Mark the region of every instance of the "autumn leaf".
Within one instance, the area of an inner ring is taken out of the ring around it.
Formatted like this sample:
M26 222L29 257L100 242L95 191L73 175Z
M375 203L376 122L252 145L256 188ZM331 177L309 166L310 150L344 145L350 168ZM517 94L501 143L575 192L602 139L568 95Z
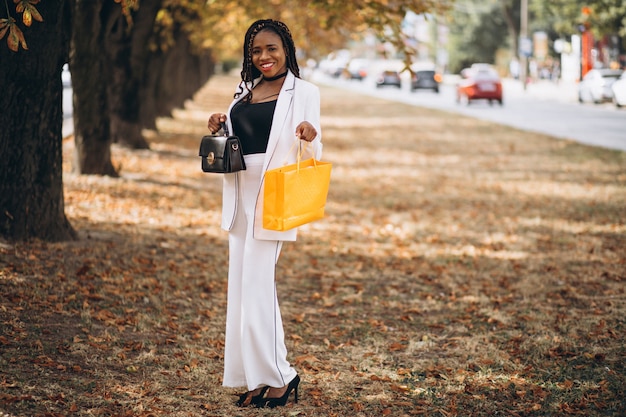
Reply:
M19 10L20 6L19 2L20 3L28 3L31 5L39 4L40 0L13 0L15 5L16 4L17 4L16 9L21 12L21 10ZM24 7L23 5L22 7Z
M408 386L404 385L392 384L391 387L391 389L397 392L410 392L411 390Z
M113 0L117 3L120 3L122 8L122 12L123 14L126 18L128 25L131 26L132 24L132 18L131 13L133 10L137 10L139 6L139 0Z
M0 19L0 39L2 39L5 35L9 29L9 28L12 18L6 19L7 18L3 19Z
M14 19L10 19L14 21L9 23L9 34L7 38L7 44L10 50L17 52L20 44L24 50L28 50L28 48L24 36L22 32L16 24Z
M398 342L394 342L389 346L389 350L392 351L400 351L406 349L406 345L403 344Z
M43 18L34 5L38 3L41 0L13 0L17 5L15 10L19 13L23 13L22 20L25 26L30 27L32 23L33 18L39 22L43 22Z

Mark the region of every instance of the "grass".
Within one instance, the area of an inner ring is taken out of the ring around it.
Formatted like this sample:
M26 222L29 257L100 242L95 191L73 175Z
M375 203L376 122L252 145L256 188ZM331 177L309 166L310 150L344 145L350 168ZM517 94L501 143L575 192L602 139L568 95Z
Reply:
M233 405L237 391L221 387L226 294L227 253L226 234L219 229L221 186L220 176L201 173L197 150L209 113L223 110L231 99L236 80L217 76L182 109L160 122L158 131L146 132L152 150L136 152L114 146L113 157L122 174L118 179L73 175L70 168L72 141L64 143L66 212L82 239L63 243L0 243L0 417L9 416L455 416L621 416L626 408L624 349L626 257L626 153L586 146L447 113L370 98L322 87L324 158L334 164L326 219L304 227L296 243L285 244L278 266L278 288L291 360L303 379L300 403L276 410L239 409Z

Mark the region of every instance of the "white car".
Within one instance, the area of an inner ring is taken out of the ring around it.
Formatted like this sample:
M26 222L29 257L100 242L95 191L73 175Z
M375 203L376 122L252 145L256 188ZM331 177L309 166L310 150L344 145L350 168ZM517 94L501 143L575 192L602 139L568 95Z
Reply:
M613 101L617 107L626 106L626 72L624 72L619 79L612 84Z
M611 101L613 97L613 93L610 86L619 78L623 71L622 70L602 69L592 69L585 75L579 85L578 98L580 103L588 102L601 103L607 101Z

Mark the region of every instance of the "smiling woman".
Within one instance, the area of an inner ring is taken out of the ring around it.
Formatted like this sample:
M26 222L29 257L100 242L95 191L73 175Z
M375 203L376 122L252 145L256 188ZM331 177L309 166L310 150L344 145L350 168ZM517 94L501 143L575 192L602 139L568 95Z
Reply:
M282 85L282 79L287 75L286 58L287 55L282 43L281 39L276 33L269 30L262 30L254 39L251 52L253 65L261 71L262 75L262 82L257 85L251 98L250 102L253 103L265 102L278 96Z
M293 390L297 403L300 377L288 361L283 328L275 286L275 269L284 241L295 241L296 229L279 232L263 228L264 186L265 172L295 162L297 145L301 139L313 145L305 147L303 158L321 158L320 95L317 87L300 78L293 39L285 23L269 19L252 23L245 36L243 52L244 60L238 89L227 112L211 114L207 126L214 134L224 124L240 138L246 169L238 172L224 175L222 207L222 228L229 231L229 260L227 322L226 326L223 386L248 388L240 397L236 404L240 406L274 407L285 405Z
M252 50L252 60L254 67L259 68L263 75L264 79L271 78L286 72L286 52L283 47L281 38L275 33L269 30L263 30L254 38Z

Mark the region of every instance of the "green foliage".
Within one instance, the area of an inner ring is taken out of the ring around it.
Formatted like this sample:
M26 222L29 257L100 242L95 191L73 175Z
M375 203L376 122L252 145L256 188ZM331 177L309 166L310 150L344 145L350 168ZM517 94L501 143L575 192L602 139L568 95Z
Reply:
M552 0L548 2L537 0L532 0L530 9L536 19L552 27L558 34L567 35L578 32L578 25L587 23L589 27L597 37L616 33L626 38L626 3L622 0ZM583 13L583 8L587 9L588 14Z
M497 50L508 50L510 56L516 55L520 21L520 0L457 0L452 11L447 16L450 22L451 40L450 68L456 72L471 62L495 62ZM626 37L626 3L622 0L528 0L528 30L530 34L536 31L543 31L549 34L550 39L567 38L579 32L581 24L592 31L597 38L617 34L623 37L623 47Z
M449 16L450 22L450 33L451 51L449 69L453 72L457 72L475 62L495 63L497 49L509 46L507 39L509 39L507 32L508 28L503 11L504 2L489 0L476 1L464 0L456 3Z

